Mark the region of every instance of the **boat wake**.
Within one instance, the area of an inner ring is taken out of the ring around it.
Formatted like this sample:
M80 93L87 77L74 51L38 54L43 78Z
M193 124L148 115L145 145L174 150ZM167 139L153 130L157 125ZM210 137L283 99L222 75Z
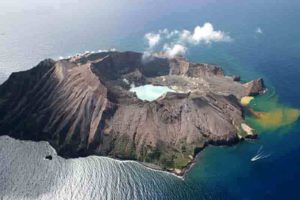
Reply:
M267 158L271 156L271 154L266 154L262 151L263 147L262 145L257 152L257 154L253 157L251 158L251 162L252 162L262 159Z

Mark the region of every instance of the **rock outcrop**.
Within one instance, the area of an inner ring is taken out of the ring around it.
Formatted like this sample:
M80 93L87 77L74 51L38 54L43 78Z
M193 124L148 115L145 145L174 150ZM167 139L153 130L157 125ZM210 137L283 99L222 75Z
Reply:
M247 83L244 84L244 86L246 89L246 93L247 93L251 96L255 96L263 93L264 92L264 88L265 88L263 79L259 78L261 79L251 81Z
M16 138L32 140L47 140L62 155L66 157L84 156L93 154L110 156L116 158L137 160L156 164L165 169L182 169L188 165L196 154L208 144L219 145L233 144L239 141L244 134L240 124L244 124L243 109L238 101L243 96L259 94L264 88L263 81L259 80L244 84L225 75L222 69L216 65L190 63L183 58L170 59L162 57L154 57L143 63L142 54L133 52L105 52L107 53L88 54L58 61L45 60L31 70L15 73L0 87L0 135L7 134ZM168 93L156 100L151 102L141 100L128 90L133 82L135 85L152 84L168 86L179 93Z

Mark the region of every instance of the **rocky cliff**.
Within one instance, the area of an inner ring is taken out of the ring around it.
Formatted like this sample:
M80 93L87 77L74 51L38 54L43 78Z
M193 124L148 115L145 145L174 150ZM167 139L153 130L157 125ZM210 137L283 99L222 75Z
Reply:
M243 84L237 78L225 76L221 68L215 65L191 63L181 57L170 59L163 57L155 56L143 62L142 54L133 52L105 52L107 53L87 54L57 61L51 60L45 60L30 70L22 72L13 73L6 82L0 86L0 134L12 136L19 139L38 140L48 140L61 156L69 157L84 156L93 154L109 156L122 159L132 159L156 164L165 169L182 169L190 163L196 154L208 144L221 145L234 144L247 135L240 126L244 123L243 110L239 103L239 99L244 96L260 94L264 88L262 79ZM131 83L138 85L151 84L167 86L178 92L167 94L154 101L149 102L138 99L135 94L129 91Z

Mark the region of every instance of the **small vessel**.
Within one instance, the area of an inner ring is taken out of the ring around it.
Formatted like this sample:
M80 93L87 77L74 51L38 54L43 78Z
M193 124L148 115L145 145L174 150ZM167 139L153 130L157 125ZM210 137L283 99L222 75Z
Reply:
M263 146L261 146L257 152L257 154L253 157L251 158L251 162L252 162L262 159L267 158L271 156L271 154L264 154L262 150L263 148Z

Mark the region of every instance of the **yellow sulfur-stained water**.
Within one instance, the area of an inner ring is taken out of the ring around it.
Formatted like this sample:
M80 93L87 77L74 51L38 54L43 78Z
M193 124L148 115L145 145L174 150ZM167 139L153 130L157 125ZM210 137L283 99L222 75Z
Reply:
M240 102L242 102L240 103L244 106L248 106L250 103L254 98L255 97L249 96L244 96L246 97L242 97Z
M256 120L259 125L264 129L266 129L271 130L276 129L292 124L297 121L300 115L300 111L299 109L287 108L280 108L267 112L255 112L257 117Z
M294 108L280 104L278 101L276 96L271 97L265 96L266 97L256 98L249 104L251 108L250 112L252 117L248 117L248 120L251 125L257 129L261 131L270 131L274 130L294 124L299 118L300 116L300 109Z

